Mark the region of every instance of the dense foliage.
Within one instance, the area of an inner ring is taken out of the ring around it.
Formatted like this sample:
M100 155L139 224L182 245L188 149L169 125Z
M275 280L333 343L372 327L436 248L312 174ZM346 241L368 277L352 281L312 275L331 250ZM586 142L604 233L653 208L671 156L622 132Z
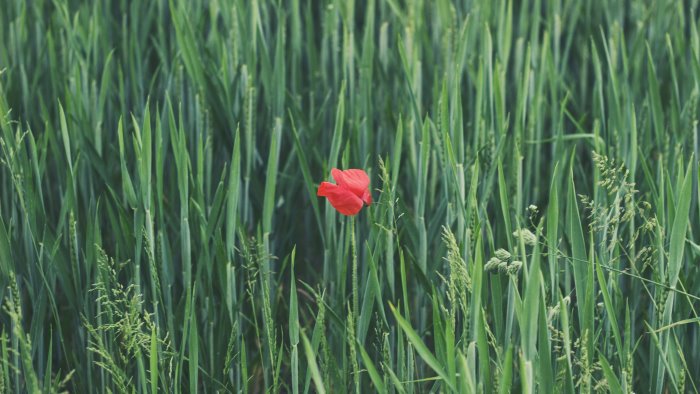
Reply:
M698 186L698 110L700 91L700 34L697 27L698 1L424 0L33 0L0 0L0 329L0 392L410 392L697 392L700 373L700 257ZM341 215L315 193L334 168L360 168L370 173L373 204L351 217Z

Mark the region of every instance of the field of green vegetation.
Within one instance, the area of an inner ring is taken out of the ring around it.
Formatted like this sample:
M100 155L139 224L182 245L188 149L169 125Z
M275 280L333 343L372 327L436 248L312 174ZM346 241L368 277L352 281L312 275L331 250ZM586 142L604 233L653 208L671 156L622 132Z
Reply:
M700 79L699 1L695 0L618 1L510 0L0 0L0 393L64 392L441 393L697 392L700 385L700 213L698 182ZM372 203L353 217L340 214L316 190L334 169L363 169L370 175Z

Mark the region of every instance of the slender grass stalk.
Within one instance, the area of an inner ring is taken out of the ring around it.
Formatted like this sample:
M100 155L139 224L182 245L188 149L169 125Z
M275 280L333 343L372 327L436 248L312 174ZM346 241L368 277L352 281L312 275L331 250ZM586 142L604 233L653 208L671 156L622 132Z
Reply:
M327 1L271 0L35 1L5 0L0 8L0 305L0 392L354 392L698 392L700 371L700 284L698 134L700 91L700 1L563 2L558 0L393 0ZM367 171L373 203L347 219L315 194L334 168Z

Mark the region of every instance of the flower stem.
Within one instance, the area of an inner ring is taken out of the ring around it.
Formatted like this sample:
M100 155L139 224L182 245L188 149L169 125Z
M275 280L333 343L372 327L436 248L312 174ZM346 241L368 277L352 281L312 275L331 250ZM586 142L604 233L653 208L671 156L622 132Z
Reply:
M352 310L354 316L358 316L359 308L358 293L358 264L356 243L355 224L355 217L353 216L350 221L351 241L352 265Z

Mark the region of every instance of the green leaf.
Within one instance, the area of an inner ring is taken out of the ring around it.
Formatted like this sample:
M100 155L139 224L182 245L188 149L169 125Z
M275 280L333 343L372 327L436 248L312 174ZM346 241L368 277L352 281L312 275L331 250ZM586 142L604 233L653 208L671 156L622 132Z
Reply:
M410 323L403 318L396 310L393 305L389 303L390 308L399 325L409 340L423 360L441 377L451 390L456 390L455 389L446 373L435 357L430 351L415 330L411 327Z
M685 246L686 234L689 221L689 217L690 205L692 197L692 183L693 178L691 174L692 164L688 164L681 190L676 203L676 212L671 231L670 237L668 267L669 285L674 289L678 283L679 275L683 261L683 257Z
M617 352L621 365L625 365L626 363L624 348L622 346L622 341L615 311L612 300L608 291L607 284L604 277L599 260L595 267L600 289L602 294L607 315L607 320L610 324L612 331L614 340L617 350Z
M151 393L158 393L158 361L159 357L157 345L157 340L156 327L157 326L153 325L151 331L150 356L150 371L151 389Z
M567 234L571 247L571 263L573 267L574 279L574 285L578 302L579 325L582 333L586 329L592 317L585 306L585 291L587 284L588 260L577 202L573 173L573 155L569 172L568 189L568 199L566 209L566 226ZM588 335L592 335L591 331Z
M374 364L364 348L358 341L356 345L359 349L362 360L366 367L371 380L375 387L376 392L381 393L385 393L386 391L382 377L379 374Z
M291 260L290 281L289 310L289 331L290 345L292 348L291 359L292 391L297 394L298 391L298 359L297 348L299 341L299 326L298 311L297 292L295 274L295 266L296 246L292 249Z
M263 208L263 218L262 222L263 228L263 233L272 233L272 216L274 209L277 182L278 164L280 153L280 148L282 128L282 119L276 118L272 133L271 142L269 153L264 193Z
M190 393L197 393L199 385L199 372L198 374L199 366L199 339L197 325L197 320L194 307L191 311L189 326L189 354L188 352L189 360L189 387Z
M304 348L307 360L312 379L315 385L317 393L321 394L325 394L325 389L318 366L315 353L308 339L302 330L302 332L300 332L302 341Z
M599 354L599 362L601 366L609 389L611 394L621 394L624 392L617 376L613 372L612 368L606 358L601 354Z

